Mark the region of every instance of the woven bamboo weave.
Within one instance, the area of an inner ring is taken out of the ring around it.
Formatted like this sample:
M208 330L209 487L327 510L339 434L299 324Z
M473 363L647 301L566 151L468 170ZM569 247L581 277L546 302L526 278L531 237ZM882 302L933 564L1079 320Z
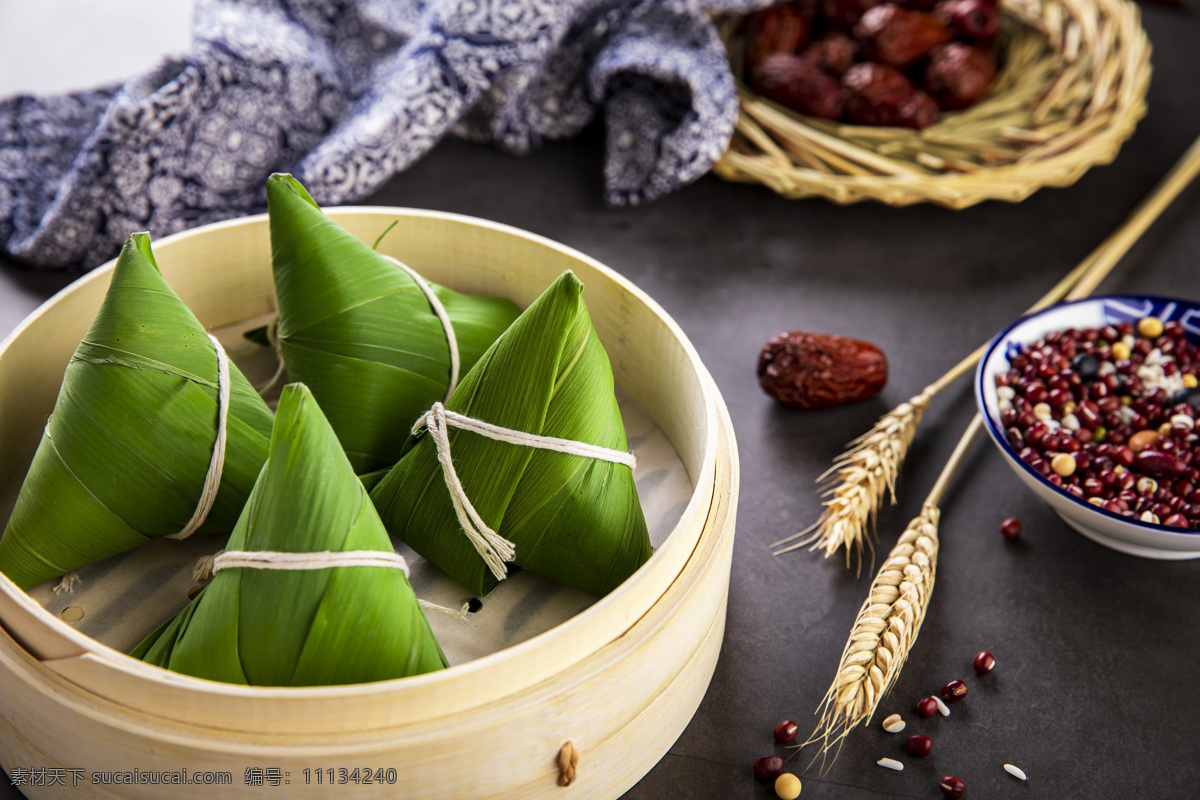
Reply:
M730 181L762 183L788 198L820 196L844 205L870 198L896 207L925 201L960 210L985 200L1019 202L1043 186L1069 187L1091 167L1111 162L1146 111L1145 98L1151 74L1150 47L1136 6L1128 0L1001 0L1001 66L987 94L970 108L942 115L938 122L923 131L844 124L799 115L753 93L740 82L743 45L739 38L740 18L725 18L722 29L739 84L740 115L730 146L712 171Z

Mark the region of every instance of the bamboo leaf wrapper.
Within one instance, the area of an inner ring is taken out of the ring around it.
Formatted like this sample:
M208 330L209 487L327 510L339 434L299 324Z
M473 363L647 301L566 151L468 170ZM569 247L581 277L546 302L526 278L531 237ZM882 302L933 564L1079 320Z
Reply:
M116 263L108 292L94 321L67 366L60 393L0 543L0 569L23 589L185 528L197 508L213 454L219 422L218 356L203 327L167 285L157 267L147 234L134 234L128 239ZM265 459L273 417L269 409L235 366L229 364L230 391L223 465L217 495L199 533L229 532L233 527Z
M451 355L445 328L414 278L328 218L293 177L276 173L267 182L273 269L280 311L278 338L290 380L306 383L316 397L358 474L390 467L396 461L413 422L433 402L445 398L450 379ZM451 321L464 374L520 312L508 299L462 295L430 283Z
M470 431L449 430L451 459L468 498L487 525L515 544L515 565L598 596L608 594L651 556L652 548L629 465L497 441ZM507 429L590 444L622 452L628 448L608 357L594 330L581 295L583 287L573 272L564 273L510 326L464 378L445 408ZM423 428L410 438L398 463L375 485L371 495L388 528L424 557L479 594L485 594L499 583L464 534L454 510L432 438Z
M285 570L236 567L219 570L208 585L183 611L140 644L131 654L153 664L198 677L232 683L271 686L304 686L360 683L401 677L442 669L447 662L402 570L378 566L341 566L316 569ZM311 393L301 384L285 387L277 409L269 457L227 546L230 551L313 553L360 551L393 552L386 530Z

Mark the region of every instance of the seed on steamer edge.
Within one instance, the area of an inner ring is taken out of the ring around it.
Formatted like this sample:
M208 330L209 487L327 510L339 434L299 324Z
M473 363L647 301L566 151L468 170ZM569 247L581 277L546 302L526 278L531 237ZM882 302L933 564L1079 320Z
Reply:
M882 726L884 730L890 733L896 733L904 730L906 724L902 718L897 714L892 714L883 720Z
M1019 768L1011 764L1003 764L1003 767L1009 774L1023 781L1027 781L1028 779L1026 773Z
M896 771L904 771L904 765L899 761L889 758L881 758L876 763L880 766Z

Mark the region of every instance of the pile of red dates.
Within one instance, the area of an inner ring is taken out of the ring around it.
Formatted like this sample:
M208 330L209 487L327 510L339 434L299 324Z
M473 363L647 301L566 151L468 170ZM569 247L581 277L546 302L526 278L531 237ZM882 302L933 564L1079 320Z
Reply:
M744 70L745 81L755 92L804 115L865 125L894 126L923 129L937 121L940 112L967 108L985 93L997 69L992 55L999 23L995 0L906 0L900 3L877 0L793 0L752 13L745 20L742 30L746 44Z

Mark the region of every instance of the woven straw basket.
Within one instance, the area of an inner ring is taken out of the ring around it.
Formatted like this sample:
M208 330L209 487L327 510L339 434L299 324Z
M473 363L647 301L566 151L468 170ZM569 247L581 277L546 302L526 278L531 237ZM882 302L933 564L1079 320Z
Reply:
M925 131L843 124L799 115L755 95L740 84L740 115L730 147L713 171L727 180L763 183L788 198L820 196L844 205L869 198L895 206L928 201L958 210L991 199L1019 202L1043 186L1070 186L1090 167L1111 162L1146 110L1145 98L1150 76L1150 49L1136 6L1127 0L1000 0L1002 64L987 95L967 110L945 114ZM723 30L735 72L740 73L743 48L737 35L740 19L726 19Z
M236 686L201 680L151 667L85 636L0 575L0 763L9 768L57 770L65 785L21 787L31 797L107 798L318 797L357 798L540 797L613 798L627 790L658 761L686 726L710 683L723 635L738 482L737 456L729 416L712 380L681 331L656 303L614 272L575 251L515 229L455 215L395 209L331 209L330 216L368 243L397 221L380 249L403 260L428 278L462 291L505 295L526 306L566 268L579 275L596 330L610 356L618 386L651 417L672 444L695 488L665 541L643 567L616 590L575 616L526 641L432 674L368 684L297 689ZM64 367L101 301L112 271L111 263L85 277L42 306L0 345L0 487L18 482L54 401ZM267 219L256 217L196 229L155 243L156 257L168 282L206 326L218 328L269 313L274 303ZM229 785L97 785L92 772L180 772L193 776L232 775ZM247 785L247 769L276 770L277 785ZM570 787L558 758L573 749L579 759ZM344 769L386 776L371 783L342 781Z

